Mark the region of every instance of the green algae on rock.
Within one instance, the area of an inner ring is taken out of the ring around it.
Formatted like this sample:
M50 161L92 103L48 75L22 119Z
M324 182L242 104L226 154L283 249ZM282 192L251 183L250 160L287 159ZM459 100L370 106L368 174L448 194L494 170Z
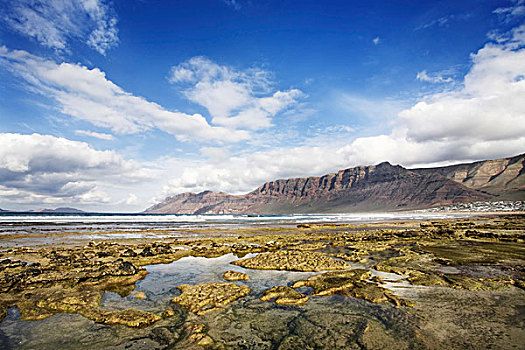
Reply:
M519 268L508 269L504 272L495 273L490 271L490 266L497 266L503 263L508 266L520 267L519 252L518 247L510 247L506 252L500 245L506 246L508 243L478 242L465 242L460 240L447 242L442 240L438 244L430 242L418 245L417 251L407 249L403 250L404 255L387 259L373 267L378 270L407 276L406 280L415 285L438 286L474 291L483 290L498 290L506 288L512 285L520 285L515 281L519 280ZM472 268L483 269L487 271L482 276L469 272Z
M0 270L0 304L4 308L11 306L19 307L22 320L42 320L58 313L70 313L82 315L98 323L113 324L120 324L132 327L144 327L156 322L161 317L148 312L137 310L104 310L99 305L104 291L113 291L124 297L133 291L135 283L145 277L148 272L121 258L114 259L124 247L114 243L91 243L82 248L44 249L40 250L20 249L12 252L28 260L22 263L5 259Z
M301 293L289 287L285 286L276 286L264 292L264 296L259 299L262 301L268 301L275 298L275 303L279 305L302 305L308 301L308 296Z
M121 310L107 310L99 307L102 294L102 290L98 288L83 286L75 288L58 288L56 287L43 289L22 294L18 300L14 300L15 305L19 308L22 319L30 321L41 320L58 313L70 313L82 315L98 323L127 325L129 327L145 327L161 319L161 317L152 313L144 311L131 309Z
M324 296L336 294L344 289L353 288L356 282L368 279L371 275L369 271L361 269L352 269L354 270L332 272L316 275L304 280L298 281L293 284L292 288L296 289L304 286L314 288L312 295L320 296Z
M508 278L475 278L466 276L459 274L449 274L432 271L425 271L424 268L419 270L412 270L405 268L398 268L390 266L388 270L378 265L378 269L383 271L407 275L407 281L414 285L433 286L437 286L474 291L487 290L501 290L517 284L515 280Z
M171 301L185 307L190 311L198 315L203 315L209 312L217 310L242 297L243 297L251 292L250 288L244 285L239 286L233 283L206 283L208 284L192 285L184 284L176 287L181 291L181 295L173 298Z
M274 270L301 271L305 272L310 271L337 270L345 269L349 267L346 262L333 259L322 253L307 251L286 250L282 251L279 251L267 253L261 253L254 257L235 261L231 264L251 269Z
M223 279L224 279L227 281L247 281L249 280L249 276L247 274L240 272L229 270L230 271L226 271L223 275Z
M388 290L376 284L367 281L371 276L370 271L362 269L353 269L353 270L329 272L313 276L307 279L298 281L293 284L291 288L310 287L314 289L312 296L327 296L336 294L363 299L375 303L390 302L398 306L409 305L409 302L404 301L395 296Z

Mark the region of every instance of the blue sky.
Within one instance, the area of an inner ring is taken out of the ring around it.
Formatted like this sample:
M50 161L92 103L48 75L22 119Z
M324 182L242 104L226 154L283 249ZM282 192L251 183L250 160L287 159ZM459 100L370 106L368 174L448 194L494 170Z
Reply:
M18 209L65 206L104 211L139 211L170 194L208 189L243 194L272 178L318 175L349 167L388 161L408 167L441 165L514 155L525 151L525 1L279 1L210 0L206 1L88 0L0 0L0 208Z

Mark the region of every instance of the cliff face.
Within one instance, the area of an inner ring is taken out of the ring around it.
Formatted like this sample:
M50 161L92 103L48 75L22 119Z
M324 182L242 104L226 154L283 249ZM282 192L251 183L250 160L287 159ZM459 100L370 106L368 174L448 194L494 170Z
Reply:
M170 197L146 210L147 213L166 213L189 214L202 214L206 213L210 214L241 213L242 204L243 200L243 196L235 196L220 192L205 191L200 193L185 193Z
M514 157L483 161L436 168L420 169L411 170L419 174L440 174L467 187L497 196L500 199L521 200L525 199L525 153Z
M495 196L470 189L438 173L432 173L424 171L416 172L386 163L373 166L364 166L347 169L319 177L298 178L278 180L266 183L248 194L237 196L206 191L198 194L186 193L167 198L162 202L148 209L148 213L211 214L267 214L337 212L380 210L411 209L479 200L489 200Z

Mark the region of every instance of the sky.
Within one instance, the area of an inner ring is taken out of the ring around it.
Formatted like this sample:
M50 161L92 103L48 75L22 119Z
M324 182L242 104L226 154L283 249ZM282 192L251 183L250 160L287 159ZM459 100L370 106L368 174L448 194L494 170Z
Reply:
M138 212L174 194L210 190L236 194L247 193L270 179L317 176L355 166L376 164L385 161L407 167L430 167L511 156L525 152L525 0L489 1L399 1L137 0L0 0L0 209L22 210L69 206L97 212Z

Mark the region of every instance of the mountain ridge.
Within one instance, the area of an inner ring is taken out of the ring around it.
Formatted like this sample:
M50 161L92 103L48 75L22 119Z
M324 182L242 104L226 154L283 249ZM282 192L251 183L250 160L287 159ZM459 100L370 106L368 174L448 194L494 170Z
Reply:
M438 173L467 187L497 196L501 199L512 200L523 200L525 197L525 153L516 156L504 158L473 162L434 168L428 168L410 169L418 173Z
M482 200L523 199L525 187L525 153L514 157L460 164L446 167L409 169L386 162L370 166L358 166L319 176L299 178L279 179L265 183L249 193L241 195L233 195L222 192L205 191L198 193L184 193L170 197L146 210L147 213L210 214L273 214L392 210L416 209ZM461 170L466 176L460 176ZM505 187L502 183L512 185Z

